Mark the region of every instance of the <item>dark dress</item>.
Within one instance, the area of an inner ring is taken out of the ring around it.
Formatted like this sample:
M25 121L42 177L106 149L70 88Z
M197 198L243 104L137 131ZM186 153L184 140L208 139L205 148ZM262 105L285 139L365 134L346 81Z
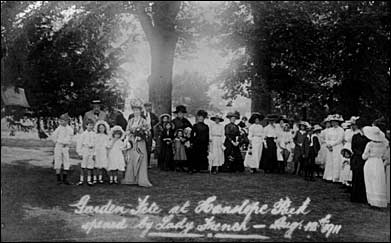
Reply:
M168 130L164 129L161 134L160 139L160 152L158 160L158 165L161 170L174 170L175 168L174 162L173 159L173 143L174 133L172 129ZM166 139L170 139L171 140L166 140Z
M362 134L358 133L358 134L353 135L352 140L352 146L351 146L353 154L350 160L351 167L352 173L352 178L351 201L356 202L366 203L367 201L365 184L364 175L364 168L365 160L362 159L362 155L369 140Z
M226 148L224 152L225 162L223 166L223 171L234 172L238 171L240 172L244 171L243 157L242 156L240 149L240 143L238 146L234 146L231 141L239 141L240 137L240 132L239 128L236 124L232 123L230 123L225 126L225 134L226 138L224 142L224 145Z
M190 127L191 129L192 126L189 120L185 118L180 119L180 118L177 117L173 119L172 122L174 125L174 129L175 131L179 129L183 129L183 130L188 127Z
M208 162L208 156L209 134L209 126L202 122L199 122L194 125L192 129L191 136L191 140L193 153L193 157L191 161L191 165L192 169L197 171L204 170L208 170L209 163Z
M307 140L304 144L304 158L305 156L304 162L304 166L305 178L313 178L313 176L315 168L315 159L317 156L320 149L320 143L318 137L314 136L313 135L312 142L312 146L311 143L310 137L309 135Z

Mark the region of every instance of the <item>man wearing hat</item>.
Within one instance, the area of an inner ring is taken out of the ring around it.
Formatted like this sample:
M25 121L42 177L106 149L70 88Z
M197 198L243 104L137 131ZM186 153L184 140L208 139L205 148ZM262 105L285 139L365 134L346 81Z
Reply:
M89 111L85 113L83 120L83 129L85 130L87 126L86 125L87 120L91 119L95 123L99 120L103 120L107 122L108 121L107 114L102 110L101 109L101 101L99 100L93 100L91 104L92 104L92 110Z
M174 127L175 131L179 129L183 129L183 130L188 127L192 128L192 125L189 120L184 117L184 116L187 112L186 107L182 105L178 105L173 113L176 114L176 118L173 119L172 122L174 125Z
M124 103L125 102L119 102L116 107L109 107L108 122L108 123L110 127L119 126L124 130L125 130L127 125L127 121L124 116L122 112L120 107L123 107Z
M153 133L153 129L155 126L159 121L158 117L152 112L152 103L150 102L148 102L144 104L145 111L144 116L148 124L150 124L151 129L150 132L146 138L147 153L148 159L148 168L151 168L151 164L150 163L152 147L153 139L154 135Z

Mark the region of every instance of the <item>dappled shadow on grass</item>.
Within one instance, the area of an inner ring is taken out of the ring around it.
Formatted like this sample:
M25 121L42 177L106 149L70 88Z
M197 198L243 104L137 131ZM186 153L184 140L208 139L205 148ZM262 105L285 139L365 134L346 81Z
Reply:
M149 202L156 202L166 213L173 206L190 200L192 210L199 201L215 195L219 203L226 205L240 204L244 200L258 201L262 204L272 205L281 198L289 197L292 201L294 206L300 206L307 197L311 199L309 215L294 217L295 221L306 220L304 221L319 220L327 214L332 214L331 222L342 225L341 233L327 238L319 233L312 233L308 234L302 231L294 231L293 240L298 241L385 241L389 240L390 209L376 210L364 204L350 203L348 194L338 185L327 183L320 180L313 182L308 182L299 177L290 175L265 174L261 173L255 174L240 173L232 174L222 173L214 176L206 173L189 174L161 171L154 169L149 170L150 179L154 186L150 188L125 185L97 185L93 187L56 185L56 178L53 169L44 168L28 165L28 161L17 161L17 163L1 165L2 199L2 236L2 240L28 240L71 239L97 240L87 235L74 225L70 225L62 217L34 217L26 218L24 209L27 205L44 209L58 209L69 215L73 215L73 209L68 205L77 202L83 195L90 194L92 205L102 205L112 198L114 203L123 205L128 204L137 205L137 199L150 195ZM272 240L289 241L283 237L285 231L259 230L250 229L246 234L261 234L269 236ZM250 224L272 224L278 217L269 215L253 215ZM243 216L238 215L216 215L215 220L223 223L242 222ZM126 234L119 232L115 237L111 234L99 239L106 241L113 240L124 241L135 240ZM202 223L205 218L211 215L189 213L185 216L197 223ZM73 166L70 175L70 182L77 183L79 175L79 170L78 166ZM147 240L164 241L162 237ZM196 239L204 242L209 239Z

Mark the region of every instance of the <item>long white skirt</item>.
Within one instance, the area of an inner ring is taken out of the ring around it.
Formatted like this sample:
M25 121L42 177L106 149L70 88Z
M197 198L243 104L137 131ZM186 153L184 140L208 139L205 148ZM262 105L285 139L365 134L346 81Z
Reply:
M386 175L383 162L380 158L369 158L366 162L364 166L364 177L366 189L367 199L369 204L373 206L380 207L387 207L386 184Z
M219 166L223 165L224 161L224 154L222 137L218 136L213 136L210 143L210 149L208 157L209 165L210 169L213 166Z
M323 179L330 181L334 180L333 179L333 158L332 154L334 153L330 152L326 147L325 162L325 168L324 172Z
M254 140L252 143L252 149L247 151L244 162L244 166L250 168L259 168L259 166L262 154L263 146L263 142L260 138L260 140ZM250 153L251 151L251 155Z

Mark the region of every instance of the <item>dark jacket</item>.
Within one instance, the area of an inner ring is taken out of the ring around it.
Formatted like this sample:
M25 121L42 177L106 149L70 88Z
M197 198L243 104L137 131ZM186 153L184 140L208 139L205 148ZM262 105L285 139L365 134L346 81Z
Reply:
M174 129L175 131L179 129L184 129L188 127L190 127L191 129L192 126L189 120L185 118L180 119L177 117L173 119L172 122L174 125Z

